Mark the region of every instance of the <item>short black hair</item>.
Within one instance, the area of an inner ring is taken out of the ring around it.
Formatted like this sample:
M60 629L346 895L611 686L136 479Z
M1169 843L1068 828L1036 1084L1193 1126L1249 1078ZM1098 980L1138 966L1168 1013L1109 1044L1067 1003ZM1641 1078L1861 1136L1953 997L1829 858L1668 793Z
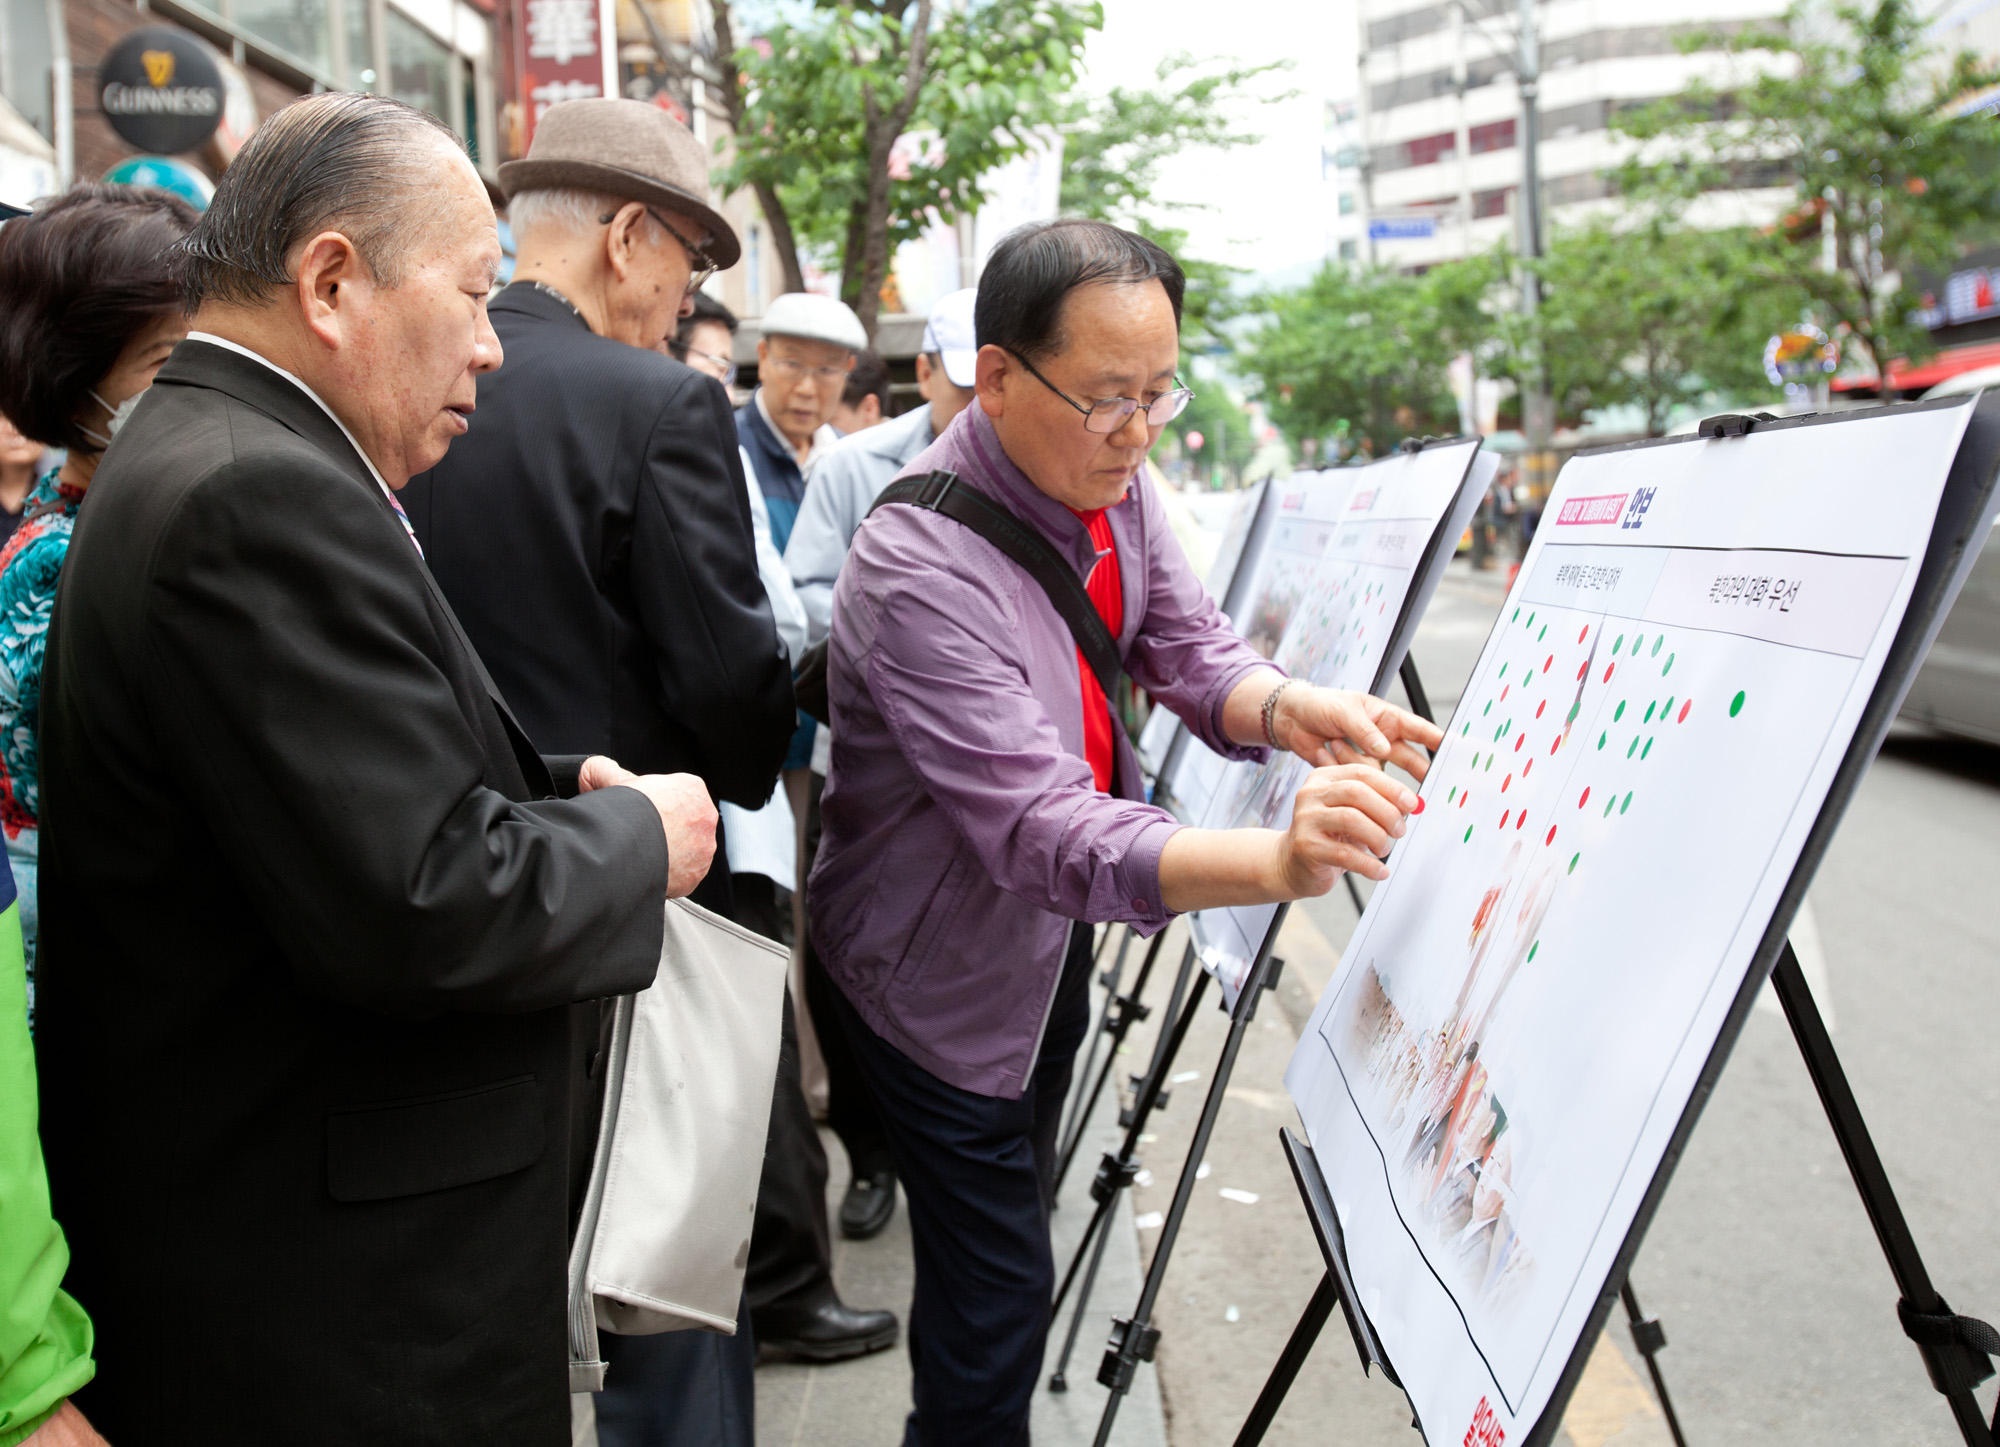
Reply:
M842 403L849 407L858 407L865 397L873 395L878 398L881 416L886 420L891 416L891 376L886 361L873 349L865 349L855 354L855 363L848 375L843 391Z
M994 345L1032 361L1059 352L1066 343L1060 327L1064 300L1077 288L1096 283L1140 284L1157 279L1166 291L1178 327L1182 314L1186 275L1171 255L1147 238L1100 221L1072 218L1021 226L1005 235L996 245L980 275L974 327L979 346Z
M293 101L259 126L230 165L197 229L178 247L178 265L189 311L209 300L255 306L293 283L293 252L322 231L336 228L349 238L371 273L386 287L399 286L412 243L425 225L424 193L436 176L429 157L412 153L412 143L431 138L463 151L462 143L441 120L389 97L360 93L323 93Z
M677 350L684 349L690 342L695 328L706 324L719 324L725 326L733 338L739 329L738 319L727 306L703 292L696 292L693 299L693 312L679 320L673 344Z
M196 225L199 214L182 199L160 188L83 181L42 204L30 215L0 225L0 409L24 435L50 446L91 453L99 450L76 421L92 389L105 377L134 335L164 316L181 311L181 295L172 273L170 249Z

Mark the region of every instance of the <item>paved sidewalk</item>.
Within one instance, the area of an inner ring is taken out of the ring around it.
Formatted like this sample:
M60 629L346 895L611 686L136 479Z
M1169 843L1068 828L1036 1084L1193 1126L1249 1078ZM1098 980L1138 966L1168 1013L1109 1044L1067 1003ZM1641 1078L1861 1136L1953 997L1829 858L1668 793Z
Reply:
M757 1373L757 1435L759 1447L896 1447L910 1403L910 1368L906 1350L900 1346L861 1360L826 1366L768 1362ZM1138 1297L1142 1273L1129 1193L1110 1221L1110 1238L1093 1299L1068 1372L1070 1391L1059 1395L1048 1391L1046 1370L1034 1404L1031 1430L1035 1447L1081 1447L1092 1442L1107 1393L1094 1379L1113 1312L1128 1314ZM888 1306L906 1319L913 1281L906 1208L900 1200L895 1219L880 1237L861 1243L835 1238L834 1272L844 1299L858 1306ZM1053 1223L1058 1274L1065 1268L1093 1210L1088 1191L1098 1156L1119 1144L1116 1095L1107 1087L1064 1188ZM1157 1379L1151 1368L1145 1368L1121 1409L1111 1441L1114 1447L1165 1447L1167 1437ZM829 1213L836 1213L848 1179L846 1155L831 1132L822 1132L830 1164ZM1049 1365L1060 1350L1071 1313L1067 1310L1051 1335ZM1093 990L1093 1019L1101 1006L1102 991Z

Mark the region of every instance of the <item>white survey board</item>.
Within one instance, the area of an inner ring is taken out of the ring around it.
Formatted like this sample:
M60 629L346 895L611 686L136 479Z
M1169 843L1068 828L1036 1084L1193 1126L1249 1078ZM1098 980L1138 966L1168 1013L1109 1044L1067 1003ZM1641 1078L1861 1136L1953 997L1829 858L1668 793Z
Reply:
M1965 406L1578 456L1564 469L1533 546L1454 715L1414 816L1299 1046L1287 1076L1340 1218L1357 1293L1432 1443L1523 1441L1531 1432L1573 1354L1849 745L1905 609L1970 409Z
M1236 626L1251 644L1290 676L1333 688L1380 692L1394 674L1466 523L1497 469L1498 459L1471 440L1393 456L1368 466L1302 475L1280 486L1260 550L1241 561L1247 573ZM1187 747L1170 789L1183 819L1201 828L1289 827L1296 792L1310 770L1305 762L1287 753L1262 764L1226 760L1204 748ZM1191 919L1195 945L1232 1006L1275 912L1274 905L1202 911Z

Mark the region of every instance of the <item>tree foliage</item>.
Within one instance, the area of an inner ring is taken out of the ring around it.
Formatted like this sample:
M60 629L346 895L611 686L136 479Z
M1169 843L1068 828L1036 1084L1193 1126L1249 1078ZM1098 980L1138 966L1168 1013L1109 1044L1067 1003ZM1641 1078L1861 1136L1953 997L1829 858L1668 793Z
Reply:
M1618 175L1622 190L1671 218L1703 193L1769 184L1790 185L1797 199L1792 213L1759 244L1743 247L1744 271L1808 295L1827 326L1856 338L1879 365L1899 354L1928 351L1928 335L1909 319L1914 303L1906 287L1918 271L1942 269L1956 257L1969 228L2000 218L2000 122L1989 114L1955 115L1955 104L1969 92L2000 82L2000 68L1967 52L1942 56L1926 34L1927 22L1910 0L1874 0L1873 5L1794 6L1780 26L1690 39L1690 46L1727 48L1750 72L1728 88L1700 82L1661 102L1616 116L1614 125L1643 144ZM1834 270L1822 269L1822 227L1832 228Z
M787 234L795 239L787 282L797 270L796 247L814 245L840 257L841 292L872 331L894 249L933 224L976 209L985 199L981 178L1030 147L1038 133L1066 118L1087 34L1102 24L1097 0L976 0L933 7L930 0L818 0L810 9L788 12L748 44L734 45L736 21L725 0L716 0L719 46L727 16L733 53L729 68L739 102L732 117L735 154L718 178L724 186L755 186L783 253Z

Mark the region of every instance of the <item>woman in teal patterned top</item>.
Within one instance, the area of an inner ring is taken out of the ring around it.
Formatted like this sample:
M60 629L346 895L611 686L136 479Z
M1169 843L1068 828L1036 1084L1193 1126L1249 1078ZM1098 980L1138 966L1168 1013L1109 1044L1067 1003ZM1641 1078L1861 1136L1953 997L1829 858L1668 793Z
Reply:
M19 898L31 1022L37 932L38 728L43 656L55 594L75 520L101 456L189 325L169 266L169 249L193 227L197 214L181 200L156 188L83 183L0 227L0 408L26 435L68 450L67 459L30 493L18 530L0 552L0 825Z

